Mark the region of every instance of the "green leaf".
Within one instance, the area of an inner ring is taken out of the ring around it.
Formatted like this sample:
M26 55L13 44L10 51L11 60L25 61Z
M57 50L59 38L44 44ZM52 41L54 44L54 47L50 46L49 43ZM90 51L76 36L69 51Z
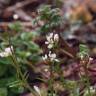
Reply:
M14 77L7 77L9 78L4 78L0 79L0 87L8 87L8 84L16 80L16 78Z
M20 51L20 49L17 53L19 57L24 58L25 58L31 55L31 52L25 51Z
M31 52L36 54L36 52L40 51L40 47L36 44L34 42L30 41L28 44L26 41L26 46L27 44L28 48Z
M40 28L42 32L47 32L51 26L48 24L43 25L41 28Z
M21 35L21 39L24 40L32 40L33 36L33 33L31 32L23 32Z
M16 86L18 87L14 87L10 90L14 93L19 93L19 94L24 92L24 87L20 86Z
M81 43L79 47L80 51L81 52L89 53L89 49L88 46L82 44Z
M30 55L30 59L33 63L37 63L35 62L40 61L40 56L36 55L32 55L31 57Z
M16 22L13 24L9 24L9 28L12 30L17 31L15 32L20 32L22 29L20 22Z
M7 58L0 58L0 65L8 65L12 64L12 61L10 57L5 57Z
M83 58L87 56L89 56L89 49L86 45L80 44L79 47L79 53L77 55L81 58L82 57Z

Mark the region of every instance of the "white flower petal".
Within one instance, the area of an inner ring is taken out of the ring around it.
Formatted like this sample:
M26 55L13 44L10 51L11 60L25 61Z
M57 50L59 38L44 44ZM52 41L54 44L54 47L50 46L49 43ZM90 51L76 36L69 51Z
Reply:
M5 57L4 52L1 52L0 55L0 57Z
M49 43L51 38L48 36L46 36L47 41L48 41Z
M48 69L46 68L43 70L46 72L48 72Z
M46 41L45 44L49 44L50 43Z
M48 57L46 53L45 56L42 56L43 61L44 60L48 59Z
M56 54L54 52L53 55L52 53L50 57L55 58L56 58Z
M59 62L59 60L57 59L54 60L57 62Z
M50 34L46 36L47 41L51 42L50 41L50 39L54 38L53 37L53 33L50 33Z
M91 61L94 59L91 57L88 59Z
M51 39L53 37L53 33L50 33L49 36Z
M7 57L11 55L12 54L11 49L13 50L13 49L12 45L10 49L10 47L5 48L4 52L1 52L0 55L2 57Z
M13 50L13 46L5 48L5 52L11 54L12 53L11 50Z
M13 17L13 19L17 20L19 18L18 14L14 14Z
M48 57L46 53L45 56L46 60Z
M42 56L42 59L45 60L45 58L46 57Z
M50 50L53 46L53 44L49 44L48 47Z
M40 95L38 96L42 96L41 95L40 89L36 86L34 86L35 91Z
M59 36L60 35L56 34L54 36L54 41L58 41L59 40Z
M10 54L6 52L1 52L0 55L0 57L8 57Z
M52 52L50 50L48 55L50 58L50 56Z

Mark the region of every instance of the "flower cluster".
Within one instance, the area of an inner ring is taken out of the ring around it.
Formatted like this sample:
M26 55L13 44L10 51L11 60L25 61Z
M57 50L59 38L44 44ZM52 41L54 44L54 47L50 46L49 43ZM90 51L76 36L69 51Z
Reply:
M46 36L47 41L44 43L48 45L48 49L52 49L57 42L58 44L59 39L59 35L57 34L50 33L50 34Z
M12 54L11 50L13 50L13 46L6 48L5 49L3 52L0 52L0 57L7 57L11 55Z
M53 47L54 49L54 47L59 41L59 35L57 34L51 33L46 36L47 41L45 41L45 44L47 44L47 48L51 50ZM44 61L45 60L48 60L52 62L53 61L58 62L60 61L56 58L56 54L51 52L50 50L48 54L44 54L46 55L42 57Z
M50 50L48 54L44 54L46 55L42 57L44 59L42 60L47 60L59 62L60 61L56 58L56 54L51 52Z

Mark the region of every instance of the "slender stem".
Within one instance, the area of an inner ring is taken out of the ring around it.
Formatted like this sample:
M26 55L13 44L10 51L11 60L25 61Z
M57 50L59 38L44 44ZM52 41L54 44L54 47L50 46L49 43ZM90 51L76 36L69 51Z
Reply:
M54 81L54 77L53 73L54 67L54 63L53 61L50 65L50 79L49 83L51 94L51 96L53 96L54 92L54 86L53 88Z
M89 58L87 65L84 69L87 81L87 84L86 84L88 91L89 95L92 96L91 92L90 91L90 84L89 80L88 71L87 69L90 64L90 60Z
M92 96L90 90L90 85L88 73L87 69L86 68L84 69L85 73L87 82L86 84L86 88L87 86L89 96Z
M59 49L68 56L72 58L74 58L74 56L72 54L65 50L63 49Z
M54 60L53 62L49 62L51 63L50 66L50 74L49 87L51 92L51 96L55 95L54 94L54 86L53 88L54 80L54 73L53 75L54 67ZM52 31L51 26L49 22L50 29L49 27L49 32L53 32L53 29ZM53 49L54 51L54 48Z
M11 43L11 39L10 34L8 34L9 36L9 43L11 51L12 55L11 53L11 58L13 62L16 67L15 67L17 71L18 77L19 79L20 77L23 83L24 87L28 88L30 92L36 96L36 95L35 91L31 88L27 81L23 75L23 74L20 67L16 56L15 57L15 53L14 49L11 48L12 44Z
M86 87L87 87L89 96L93 96L92 95L90 91L90 85L88 73L87 67L89 66L83 66L85 74L86 82L87 80ZM81 74L81 73L80 71L81 78L84 83L85 83L85 78L84 80ZM89 65L90 64L90 60L89 59L87 64L84 65Z

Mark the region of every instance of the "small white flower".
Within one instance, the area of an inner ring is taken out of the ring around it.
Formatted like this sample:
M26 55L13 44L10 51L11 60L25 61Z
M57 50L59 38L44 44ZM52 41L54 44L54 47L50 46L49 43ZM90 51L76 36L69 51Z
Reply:
M43 70L46 72L48 72L48 69L46 68Z
M48 55L51 61L54 61L59 62L58 58L57 60L56 58L56 54L51 52L50 50Z
M45 54L45 56L42 56L42 59L45 60L49 59L50 61L54 61L58 62L60 61L56 58L56 54L51 52L50 50L48 54L49 55Z
M49 43L51 38L48 36L46 36L47 41L48 41Z
M13 17L13 19L17 20L19 17L17 14L14 14Z
M88 59L91 61L94 59L91 57Z
M53 48L53 44L49 44L48 47L49 49Z
M81 60L85 57L82 55L80 55Z
M55 61L56 55L56 54L51 54L50 58L52 62L54 59Z
M48 57L46 53L45 56L42 56L43 61L44 60L48 59Z
M13 53L10 51L13 50L13 46L7 48L5 48L5 52L9 53Z
M46 36L47 41L51 42L50 41L52 42L53 40L52 41L53 35L53 33L50 33L50 34Z
M38 96L41 96L41 93L39 87L35 86L34 87L35 91L40 95Z
M48 40L47 42L46 40L45 44L49 44Z
M59 41L59 36L60 35L56 34L54 36L54 41Z
M6 48L5 48L4 52L0 52L0 57L7 57L11 55L12 54L11 49L13 50L13 49L12 45L10 49L10 47Z
M54 34L52 32L51 34L50 32L49 37L52 38Z
M57 62L59 62L59 60L55 58L54 60Z
M9 56L8 53L4 52L1 52L0 55L2 57L8 57Z
M50 34L46 36L47 41L44 43L48 45L47 48L48 46L48 50L49 49L53 48L54 44L59 41L59 35L57 34L50 33Z
M52 54L50 50L49 55L49 57L54 59L55 57L56 59L56 54L54 53Z

